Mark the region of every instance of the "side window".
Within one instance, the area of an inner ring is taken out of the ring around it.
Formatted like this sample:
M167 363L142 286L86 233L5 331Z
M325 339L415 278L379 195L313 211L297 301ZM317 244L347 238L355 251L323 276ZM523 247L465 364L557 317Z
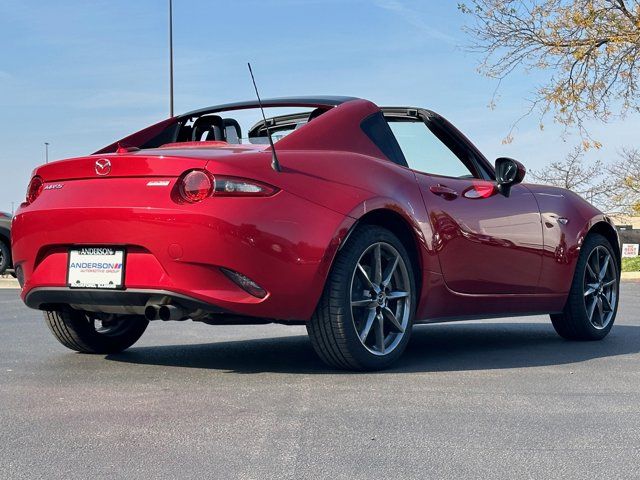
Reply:
M450 177L467 178L476 178L470 162L465 162L440 140L436 134L428 128L426 124L420 121L410 121L391 118L387 118L388 123L398 142L403 153L409 168L425 173Z

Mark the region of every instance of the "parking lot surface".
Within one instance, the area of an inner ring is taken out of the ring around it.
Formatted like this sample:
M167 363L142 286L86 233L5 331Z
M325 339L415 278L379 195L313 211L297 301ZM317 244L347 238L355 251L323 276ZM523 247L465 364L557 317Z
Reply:
M74 353L59 345L45 326L40 313L26 308L19 300L17 290L0 290L0 478L256 478L363 478L540 478L640 478L640 283L623 283L620 310L612 333L603 342L573 343L558 338L546 316L418 326L406 353L392 370L368 375L330 371L317 359L302 327L267 326L215 327L189 322L153 322L138 344L120 355L94 356Z

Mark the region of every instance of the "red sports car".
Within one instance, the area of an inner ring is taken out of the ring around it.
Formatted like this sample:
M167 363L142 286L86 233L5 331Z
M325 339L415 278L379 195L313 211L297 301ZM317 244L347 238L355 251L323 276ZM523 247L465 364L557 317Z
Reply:
M614 322L619 296L620 256L618 237L610 219L577 195L555 187L521 184L526 169L515 160L499 158L493 167L479 150L449 122L432 111L411 107L380 108L367 100L348 97L308 97L265 100L262 105L270 113L263 120L257 102L234 103L201 109L160 122L89 155L39 166L33 173L26 200L14 217L12 228L13 259L26 305L43 311L51 331L62 344L79 352L108 353L124 350L138 340L151 320L194 320L214 325L267 323L306 324L315 351L330 366L361 370L385 368L403 354L414 324L511 315L548 314L561 337L574 340L598 340L606 336Z

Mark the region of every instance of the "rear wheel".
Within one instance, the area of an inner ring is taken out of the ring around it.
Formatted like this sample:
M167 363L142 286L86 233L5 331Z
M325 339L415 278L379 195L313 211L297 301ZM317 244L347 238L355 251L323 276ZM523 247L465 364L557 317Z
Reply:
M49 311L44 313L45 320L51 331L61 344L72 350L84 353L94 353L105 354L121 352L131 346L142 336L148 325L148 321L143 316L125 315L120 316L112 315L100 315L93 313L70 310L68 311Z
M593 234L588 236L582 246L568 300L563 312L551 315L552 323L557 333L564 338L572 340L600 340L608 334L612 327L617 313L620 272L612 247L606 238L598 234Z
M3 274L9 267L11 263L11 253L8 245L4 241L0 240L0 274Z
M406 250L398 238L386 229L375 226L364 226L353 232L348 242L338 254L316 311L306 327L315 350L324 362L333 367L361 370L375 370L387 367L401 355L409 340L413 323L416 300L414 273Z

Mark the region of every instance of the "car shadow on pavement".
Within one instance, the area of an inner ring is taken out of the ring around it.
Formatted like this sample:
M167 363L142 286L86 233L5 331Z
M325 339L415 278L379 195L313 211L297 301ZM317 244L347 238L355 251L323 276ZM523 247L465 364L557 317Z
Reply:
M635 353L640 352L640 326L616 325L608 337L598 342L571 342L561 339L549 324L539 323L485 323L423 325L415 327L411 341L404 354L389 372L437 372L523 368L576 363L588 360ZM283 337L253 339L202 344L170 345L132 348L124 353L108 355L106 359L126 363L220 370L242 373L272 372L301 374L316 373L341 373L325 366L315 354L307 336L296 335Z

